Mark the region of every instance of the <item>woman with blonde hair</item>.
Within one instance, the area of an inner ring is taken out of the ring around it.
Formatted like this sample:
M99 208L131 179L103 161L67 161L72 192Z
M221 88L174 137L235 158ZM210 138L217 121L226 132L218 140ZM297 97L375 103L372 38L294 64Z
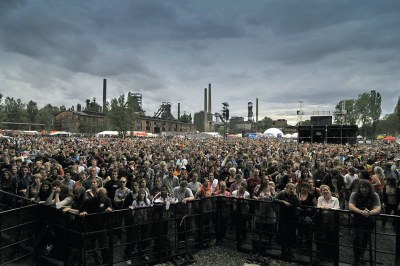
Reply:
M331 240L331 237L334 233L334 212L330 209L340 209L339 198L333 197L329 185L321 185L320 188L322 195L318 199L317 204L317 208L322 209L317 212L315 220L315 224L316 228L315 233L315 240L317 251L320 252L320 256L324 259L333 259L335 254L334 253L334 244Z
M374 190L378 195L381 203L383 202L383 191L385 184L385 177L384 170L379 166L375 166L374 169L374 175L371 176L371 183Z

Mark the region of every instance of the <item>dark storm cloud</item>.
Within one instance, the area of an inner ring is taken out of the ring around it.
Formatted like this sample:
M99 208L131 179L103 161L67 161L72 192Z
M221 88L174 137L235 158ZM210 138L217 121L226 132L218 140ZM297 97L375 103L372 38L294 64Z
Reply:
M96 5L92 5L88 2L75 1L73 5L61 1L59 5L49 2L30 2L26 5L9 3L8 8L9 12L0 21L1 44L4 50L23 55L65 68L77 73L81 72L95 75L110 76L133 72L157 78L154 72L149 70L145 60L140 59L141 50L148 48L149 44L167 40L172 41L186 41L211 38L230 38L237 37L241 34L242 30L230 21L196 14L183 4L175 4L162 1L116 1L110 6L108 1L95 1ZM201 66L210 63L209 59L197 58ZM194 52L199 47L192 47ZM192 16L198 16L195 20Z
M58 103L69 106L87 98L101 97L102 78L108 78L109 91L108 98L112 99L128 92L142 93L144 109L152 114L163 101L170 101L175 109L178 102L192 110L185 110L193 114L203 108L203 90L210 81L213 85L213 98L215 110L220 110L220 102L227 101L232 105L232 115L247 116L247 102L260 98L260 105L266 107L259 112L294 113L300 100L310 107L332 105L345 98L356 98L358 94L373 89L382 90L385 112L391 112L394 101L388 94L399 95L398 71L400 64L400 1L289 0L215 1L210 0L192 1L129 1L125 0L113 1L106 0L90 1L71 0L67 1L0 1L0 67L0 76L10 88L8 94L16 92L26 97L36 98L39 90L46 91L43 96L54 95ZM43 97L42 103L53 101Z
M296 1L274 1L266 4L264 9L257 15L252 14L247 20L249 24L265 28L281 41L282 47L273 46L267 58L289 63L306 63L318 60L326 56L334 55L342 51L354 50L399 49L400 45L400 31L398 26L400 22L400 1L394 1L311 1Z

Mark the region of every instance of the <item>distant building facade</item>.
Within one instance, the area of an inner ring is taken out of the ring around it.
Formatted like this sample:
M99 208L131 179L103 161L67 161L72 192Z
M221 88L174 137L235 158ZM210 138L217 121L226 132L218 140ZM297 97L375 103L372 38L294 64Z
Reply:
M78 133L93 134L106 130L106 116L101 113L93 114L84 112L68 111L63 111L56 114L54 124L56 130ZM195 128L194 124L182 122L177 120L171 120L146 116L140 116L136 122L135 131L145 131L150 133L173 132L194 132Z
M55 115L54 126L56 130L65 131L75 133L83 133L92 134L100 132L104 130L106 126L105 122L105 115L101 113L92 114L84 112L70 111L61 111Z
M154 117L146 116L141 116L137 119L135 131L145 131L151 133L174 132L195 132L195 125L191 123L187 123L176 120L166 119Z

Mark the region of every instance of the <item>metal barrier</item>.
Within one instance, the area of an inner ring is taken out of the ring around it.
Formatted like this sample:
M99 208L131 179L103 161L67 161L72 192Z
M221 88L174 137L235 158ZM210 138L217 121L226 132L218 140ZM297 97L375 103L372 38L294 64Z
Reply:
M70 213L65 213L50 206L34 205L15 209L15 215L8 211L1 213L2 246L1 261L5 266L10 260L5 255L3 240L4 222L11 217L20 223L20 229L25 225L35 231L12 243L22 245L21 241L32 241L32 237L36 235L34 246L38 255L34 260L41 262L47 257L57 260L59 265L110 265L130 260L133 265L151 265L172 260L176 265L193 261L193 253L212 245L230 245L235 242L234 249L310 265L326 265L353 264L356 259L355 255L360 258L359 262L371 265L394 265L399 259L399 247L400 221L398 216L382 215L372 217L368 224L360 222L354 214L341 210L324 210L308 207L302 207L295 210L295 219L288 219L282 216L280 206L270 202L222 197L211 197L189 202L170 205L168 209L163 205L113 211L112 213L90 214L84 217ZM293 251L294 257L281 256L289 247ZM10 235L26 234L19 229ZM32 218L16 220L25 215ZM24 252L25 256L32 253ZM20 257L14 257L13 262ZM48 242L42 243L43 238ZM384 229L382 223L387 224Z
M0 202L2 211L0 213L0 230L1 234L0 239L0 265L6 265L13 262L29 261L33 261L34 254L35 236L35 230L37 218L37 205L32 203L32 201L26 199L6 192L0 191Z

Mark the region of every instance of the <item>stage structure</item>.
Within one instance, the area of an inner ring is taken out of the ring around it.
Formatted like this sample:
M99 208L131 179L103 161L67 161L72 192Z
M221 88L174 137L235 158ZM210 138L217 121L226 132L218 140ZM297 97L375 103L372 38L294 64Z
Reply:
M349 143L350 144L355 144L357 141L357 135L358 127L355 125L312 125L308 126L298 126L298 142L320 143L343 144Z

